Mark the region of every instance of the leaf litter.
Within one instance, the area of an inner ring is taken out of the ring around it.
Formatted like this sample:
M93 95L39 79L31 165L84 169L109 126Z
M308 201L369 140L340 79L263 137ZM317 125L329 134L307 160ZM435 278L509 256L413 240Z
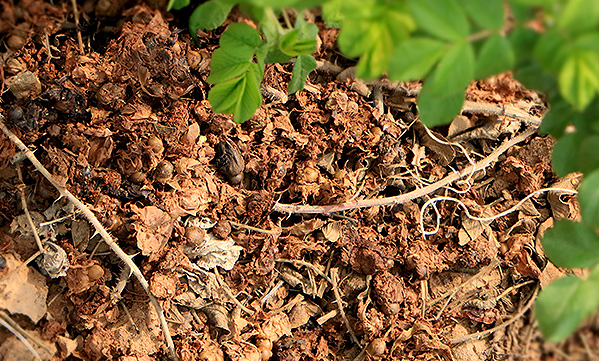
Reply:
M436 202L436 211L420 213L427 198L330 214L302 215L273 212L273 204L327 205L397 196L434 183L485 157L529 122L538 120L547 107L540 97L504 74L470 84L464 110L447 128L428 133L417 119L415 99L421 84L365 83L352 77L352 63L334 53L334 31L322 29L319 65L302 92L286 95L292 63L267 65L263 89L265 101L251 120L240 126L230 116L213 113L207 100L209 61L222 29L202 34L197 47L190 36L177 30L171 18L145 6L122 7L115 3L109 15L105 2L83 7L86 19L103 13L108 16L92 34L83 34L89 46L81 53L74 33L62 20L73 21L72 10L35 0L4 8L17 15L1 17L0 25L12 45L2 54L4 77L3 111L7 124L35 153L54 178L89 207L149 281L150 293L160 301L181 360L354 359L416 360L421 359L478 360L486 352L494 357L555 358L564 350L580 357L599 343L590 324L560 347L544 343L526 306L540 285L564 274L545 258L538 236L556 219L580 217L575 197L556 192L533 197L515 211L490 222L473 221L454 202ZM47 278L38 273L35 263L22 263L37 251L19 203L19 182L10 159L18 152L10 139L0 136L0 252L7 262L0 271L0 308L15 318L35 336L53 345L56 359L151 359L167 353L158 317L139 283L129 278L131 271L107 247L85 219L67 207L55 207L59 193L25 161L23 171L26 200L40 227L37 231L65 251L70 265L65 277ZM460 189L441 188L429 195L457 197L473 215L484 218L506 211L531 193L545 187L576 189L580 178L557 179L550 167L551 137L536 135L501 154L483 170L472 173L470 184ZM440 230L423 238L418 225L434 226L435 212L439 213ZM487 337L454 343L492 329ZM18 340L2 337L4 350Z

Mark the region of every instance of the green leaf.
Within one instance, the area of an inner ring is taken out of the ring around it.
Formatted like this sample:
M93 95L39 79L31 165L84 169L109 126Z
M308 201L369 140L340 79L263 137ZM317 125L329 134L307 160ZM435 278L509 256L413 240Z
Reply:
M485 29L494 30L498 30L502 28L504 24L505 10L503 0L488 0L484 1L476 0L459 0L461 7L466 10L466 11L469 16L476 24Z
M595 170L589 174L586 174L579 188L579 193L578 198L581 210L582 222L592 227L599 228L599 170ZM595 252L599 253L599 248L598 250Z
M341 51L348 57L361 57L357 67L357 74L359 78L370 79L379 76L386 71L394 46L407 38L414 25L411 18L397 2L394 6L376 5L363 12L353 13L345 21L337 39Z
M560 92L564 98L570 102L573 106L579 110L583 110L593 99L599 89L599 54L588 51L576 51L569 55L559 74L558 80L560 88Z
M246 72L251 63L251 57L239 58L231 55L222 47L214 51L211 61L211 67L210 74L206 80L212 84L223 82L238 77Z
M256 110L262 104L262 99L259 86L262 76L258 64L252 63L248 70L242 76L214 85L210 91L208 98L214 112L229 114L234 113L234 121L241 124L251 118Z
M274 63L284 63L292 59L293 57L282 52L280 48L277 47L267 53L265 60L265 62L269 64Z
M578 171L579 169L577 165L578 161L578 155L581 141L581 137L575 133L570 133L568 134L564 134L556 143L552 152L552 164L554 169L558 176L563 177L572 172Z
M407 81L420 79L425 77L444 53L445 48L443 43L437 40L429 38L410 38L399 45L392 53L388 70L388 75L390 79L401 81Z
M188 6L189 6L190 2L189 0L169 0L166 11L175 10L179 10Z
M578 170L586 174L591 172L598 168L599 168L599 135L588 135L583 137L583 138L579 145L579 150L577 156L577 170Z
M556 27L559 30L564 30L571 33L580 32L588 30L596 30L597 25L599 22L599 3L595 0L568 0L562 10L558 12L558 15Z
M470 43L466 42L461 42L454 45L443 57L437 67L429 78L425 81L418 99L420 117L424 124L428 126L434 126L448 123L460 112L464 99L464 93L469 83L473 79L474 57L474 52Z
M593 314L599 306L599 268L596 267L591 273L588 279L584 280L574 276L568 276L555 281L542 290L536 302L535 315L538 321L540 329L547 340L553 342L558 342L563 340L575 331L582 321Z
M558 267L577 268L585 268L599 264L599 238L594 229L584 224L562 219L555 222L554 227L548 230L545 234L542 240L545 252L550 260Z
M198 6L192 13L189 19L189 27L192 35L197 41L197 30L213 30L223 24L231 10L233 4L224 1L214 0L210 0Z
M411 0L409 3L409 10L420 27L429 33L442 39L450 41L457 41L465 39L469 34L470 29L469 24L463 9L456 0Z
M556 31L549 31L542 35L537 42L534 49L534 55L537 60L543 67L547 71L554 74L558 73L562 67L571 51L570 47L566 41L563 34Z
M480 79L486 78L492 75L500 73L504 71L511 70L515 62L515 55L510 43L507 38L499 34L487 38L481 49L476 64L476 73L475 78Z
M550 102L550 108L544 117L539 129L540 132L545 133L549 133L558 138L562 136L566 127L571 124L572 116L576 113L572 107L561 98L559 100Z
M244 23L234 23L229 26L225 32L221 36L219 45L228 51L230 55L245 59L253 57L256 49L263 43L257 30Z
M301 55L297 57L297 58L293 68L292 78L288 86L288 92L292 94L302 89L303 89L304 85L309 74L316 68L317 64L315 59L310 55Z
M324 20L327 27L332 28L339 28L343 25L344 18L342 10L345 0L329 0L322 5L322 16Z

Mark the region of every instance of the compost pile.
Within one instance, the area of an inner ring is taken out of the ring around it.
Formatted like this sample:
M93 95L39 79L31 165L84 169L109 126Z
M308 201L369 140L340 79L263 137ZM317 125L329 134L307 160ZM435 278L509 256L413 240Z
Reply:
M321 44L315 55L320 64L300 93L286 94L292 64L268 64L262 89L264 102L251 120L239 126L231 116L213 113L207 99L210 58L225 27L201 34L196 44L172 14L122 1L85 1L75 12L69 1L54 5L37 0L1 2L0 29L4 39L1 60L3 124L30 148L55 181L90 209L117 244L140 270L165 317L180 360L463 360L558 359L567 353L574 359L589 357L599 348L597 316L562 345L545 344L534 322L532 301L539 289L564 273L547 261L539 239L556 219L580 217L575 197L554 192L535 194L506 216L490 221L474 220L506 212L535 191L549 186L576 189L580 178L557 179L551 169L552 138L536 133L498 153L502 144L538 125L547 107L541 95L523 88L508 73L469 85L464 111L448 126L429 130L419 121L416 100L421 83L364 82L352 76L352 59L343 59L335 49L336 29L326 29L316 14ZM73 205L19 150L14 141L0 133L0 317L30 335L29 342L42 358L57 360L150 360L166 358L169 353L159 316L142 285L81 210ZM0 328L0 360L32 360L35 356L5 326ZM373 206L391 197L417 191L485 161L485 165L414 199ZM38 256L37 236L54 258ZM424 203L441 195L459 200L433 202L421 213ZM251 21L234 11L226 24ZM343 213L315 206L348 204Z

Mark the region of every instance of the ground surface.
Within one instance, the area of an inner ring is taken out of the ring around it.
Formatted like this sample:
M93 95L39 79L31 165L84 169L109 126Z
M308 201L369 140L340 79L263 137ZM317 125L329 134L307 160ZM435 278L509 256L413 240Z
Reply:
M223 29L201 35L196 45L170 14L118 1L85 2L79 6L79 32L70 1L57 4L28 0L16 6L1 1L0 30L3 34L1 107L7 127L28 145L54 178L90 208L123 249L140 268L164 311L181 360L300 360L525 360L598 359L599 323L597 316L561 345L546 344L535 326L530 299L543 286L563 273L546 260L538 239L557 217L578 217L576 200L547 192L532 198L508 215L489 223L471 220L455 202L437 202L440 220L438 232L423 237L420 227L422 205L434 195L458 197L473 216L487 217L505 211L532 192L558 182L550 167L551 138L534 135L492 159L487 167L463 178L450 186L400 204L368 207L330 214L302 215L274 211L275 204L328 205L398 196L443 179L470 165L465 153L476 163L529 126L530 122L491 113L499 104L536 119L547 109L541 98L504 75L470 85L467 97L470 107L450 125L430 133L415 119L418 84L365 83L353 80L350 72L339 72L353 65L334 50L335 30L321 30L317 58L322 66L310 77L306 89L294 95L285 94L292 64L268 66L262 91L266 100L253 119L239 126L228 116L213 113L207 100L209 60ZM96 360L104 359L147 360L167 357L166 346L156 313L139 284L86 220L28 161L10 163L17 151L13 142L0 134L0 275L0 309L45 347L33 346L44 358ZM22 194L41 238L65 250L70 265L64 277L49 278L37 262L18 267L38 250L21 201ZM33 360L22 342L0 327L0 360ZM435 230L435 212L430 208L421 220L426 232ZM576 188L577 177L560 181L562 187ZM436 137L459 143L462 148L437 142ZM248 21L233 14L229 21Z

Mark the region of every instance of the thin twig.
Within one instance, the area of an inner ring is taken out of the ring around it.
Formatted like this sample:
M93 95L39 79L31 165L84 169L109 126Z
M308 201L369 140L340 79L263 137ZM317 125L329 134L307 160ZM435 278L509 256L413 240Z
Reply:
M357 345L360 346L359 340L357 338L350 324L346 314L344 310L342 300L337 285L338 281L338 277L337 270L338 269L334 268L330 270L331 279L332 283L332 287L336 301L337 302L339 311L346 326L349 332L353 342Z
M229 221L230 224L237 228L241 228L256 232L263 233L271 235L278 236L281 234L281 230L268 230L251 226L236 222L232 221Z
M53 351L40 341L34 337L25 330L16 322L10 318L9 314L3 311L0 311L0 319L2 319L11 326L17 331L24 336L28 338L45 351L50 355L53 354Z
M312 264L304 261L298 260L279 259L275 259L275 262L284 263L288 263L292 264L296 266L298 265L305 266L311 269L319 275L324 278L332 285L333 283L332 279L330 278L324 273L315 266Z
M514 322L528 311L534 302L540 286L537 284L533 293L524 308L505 322L497 326L487 330L473 333L468 335L454 338L450 340L452 345L462 343L471 340L476 339L480 339L489 335L496 331L497 331L508 326Z
M526 124L537 127L541 125L542 118L533 116L526 111L509 104L500 104L477 102L469 101L465 101L463 105L462 112L478 114L485 113L490 115L505 116L522 121Z
M71 0L71 1L73 8L75 23L79 47L82 54L84 53L84 48L81 31L79 25L79 14L76 0Z
M139 268L131 259L114 241L110 235L90 209L64 187L57 182L52 176L50 172L39 162L31 150L13 133L8 129L4 123L4 116L0 114L0 128L4 133L27 157L34 166L59 192L62 197L66 197L76 208L80 210L113 251L132 271L147 294L159 317L163 333L166 340L170 355L173 359L178 359L175 350L174 344L162 308L155 297L151 295L148 282Z
M536 132L536 129L528 129L522 133L503 143L488 156L473 165L467 166L459 172L453 173L441 180L429 185L401 195L390 197L371 199L356 200L340 204L320 206L298 205L275 203L273 211L292 214L327 214L355 209L379 206L387 206L404 203L411 200L427 195L472 173L486 168L502 154L514 145L523 141Z
M34 356L36 360L41 361L43 360L27 339L16 330L2 318L0 318L0 325L4 326L7 329L17 337L27 348Z
M222 277L218 271L216 267L214 269L214 273L216 277L217 281L222 288L229 297L238 307L249 315L251 316L256 312L244 306L233 294L231 290Z
M20 193L21 203L29 225L32 231L35 240L39 250L41 254L45 253L45 249L44 249L40 238L28 208L26 199L24 189L21 189ZM24 184L20 165L18 162L15 166L19 180Z

